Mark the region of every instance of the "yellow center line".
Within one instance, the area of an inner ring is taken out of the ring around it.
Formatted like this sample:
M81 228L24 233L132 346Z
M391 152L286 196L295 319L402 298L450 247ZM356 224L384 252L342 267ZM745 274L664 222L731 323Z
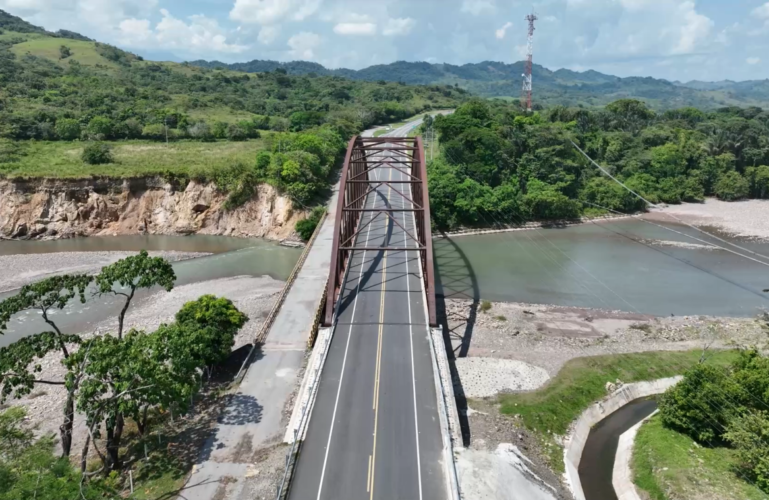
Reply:
M373 450L370 460L368 487L367 491L370 492L370 499L373 500L376 456L377 433L378 423L378 408L381 368L385 303L387 264L387 250L384 251L382 270L382 281L379 322L378 341L375 377L374 396L373 407L375 414L373 438ZM389 168L388 180L392 179L392 169ZM390 200L391 190L389 186L387 200ZM387 245L386 240L382 244ZM388 220L387 224L391 223Z
M372 457L373 456L369 455L368 467L367 492L370 492L371 474Z

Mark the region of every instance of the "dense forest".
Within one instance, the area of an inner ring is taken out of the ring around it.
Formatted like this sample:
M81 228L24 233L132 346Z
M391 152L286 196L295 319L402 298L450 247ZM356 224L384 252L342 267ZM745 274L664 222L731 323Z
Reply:
M655 110L666 110L686 106L710 109L733 105L769 107L769 81L724 82L671 82L661 79L638 77L621 78L591 70L580 72L563 69L553 71L534 63L533 75L536 86L537 104L546 107L557 105L596 107L603 106L621 98L633 98L642 100ZM265 60L256 60L244 63L226 64L216 61L194 61L189 64L207 68L218 68L249 72L273 71L279 68L296 75L334 75L356 80L401 82L409 84L443 84L454 85L484 97L514 98L520 95L521 76L524 71L524 62L508 63L489 61L456 65L442 63L412 62L400 61L354 70L342 68L331 70L316 63L303 61L281 62Z
M472 100L460 106L453 115L437 117L433 125L441 144L442 156L429 165L431 207L434 224L440 229L520 223L527 220L567 219L586 214L612 210L627 213L644 209L645 203L605 176L574 147L572 141L624 183L653 203L699 202L709 195L725 200L769 197L769 113L759 108L725 108L707 113L690 107L657 114L638 100L619 100L596 112L578 108L554 107L543 112L525 116L517 106L496 101Z

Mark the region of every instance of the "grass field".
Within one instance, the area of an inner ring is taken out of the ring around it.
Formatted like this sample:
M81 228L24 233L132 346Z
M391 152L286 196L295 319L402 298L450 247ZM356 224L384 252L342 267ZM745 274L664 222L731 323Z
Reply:
M655 416L641 427L635 441L632 464L633 480L637 487L645 491L651 500L698 499L743 500L766 500L769 496L734 473L732 467L735 462L732 449L724 448L707 448L699 446L689 437L664 427L659 417Z
M69 60L75 60L84 65L92 66L101 65L107 68L113 69L117 67L115 63L107 59L98 53L93 42L48 37L41 35L33 34L24 36L28 40L23 43L14 45L11 50L19 57L29 54L54 61L63 66L69 64ZM59 49L63 44L71 49L72 55L66 59L61 60Z
M555 443L554 435L565 435L569 426L586 408L606 395L605 383L619 379L626 383L663 378L682 374L686 369L699 361L701 350L678 352L653 352L580 358L569 361L553 379L542 389L528 393L499 395L500 413L511 415L519 415L524 425L542 437L544 446L549 452L550 467L563 472L562 448ZM736 351L716 351L709 359L710 363L725 365L733 361L737 355Z
M212 170L228 167L237 162L252 164L257 153L265 147L263 139L241 142L222 141L209 143L190 141L173 142L169 144L145 141L123 141L110 143L113 147L114 163L102 165L88 165L82 161L81 155L85 142L50 142L32 141L0 144L0 177L13 178L19 177L26 178L44 177L49 178L70 178L109 177L120 178L162 175L200 175ZM17 152L7 152L8 147L13 147ZM8 161L9 155L13 161Z

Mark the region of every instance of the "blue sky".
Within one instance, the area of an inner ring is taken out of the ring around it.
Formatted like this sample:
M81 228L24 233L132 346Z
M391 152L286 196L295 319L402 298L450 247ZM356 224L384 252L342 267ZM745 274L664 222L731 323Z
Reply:
M620 76L650 76L672 80L769 79L769 2L765 0L541 0L537 1L493 0L0 0L1 8L50 30L65 28L128 49L149 58L173 60L210 59L233 62L262 59L315 61L329 67L359 68L399 60L420 60L458 64L488 60L512 62L523 59L526 39L525 15L534 9L539 17L535 42L535 62L552 69L596 70Z

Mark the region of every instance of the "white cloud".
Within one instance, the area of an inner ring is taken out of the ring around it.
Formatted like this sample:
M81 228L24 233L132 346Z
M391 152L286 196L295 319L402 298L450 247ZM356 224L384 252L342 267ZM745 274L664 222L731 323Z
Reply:
M758 57L750 57L745 61L750 65L755 65L759 63L760 63L761 59Z
M368 36L375 35L377 31L377 26L373 23L339 23L334 26L333 31L340 35L354 35L352 36L361 35Z
M505 37L506 31L514 25L510 22L506 22L501 28L496 30L495 34L497 39L504 39Z
M496 11L494 0L463 0L461 8L461 12L467 12L475 16L478 16L485 13L490 13Z
M287 43L290 48L289 55L292 57L305 60L315 58L315 51L322 41L321 37L317 34L310 32L301 32L289 38Z
M408 17L406 18L389 18L383 30L383 34L386 36L401 36L409 34L415 26L416 22L413 18Z
M752 16L759 19L765 19L769 20L769 2L756 8L751 12Z
M260 43L265 45L269 45L275 41L280 32L280 28L277 26L265 26L260 29L257 39Z
M161 9L162 20L152 29L149 20L143 19L125 19L118 26L120 43L127 46L149 49L156 49L160 48L177 51L186 54L206 53L211 54L231 54L244 52L248 47L244 45L228 43L224 30L219 26L216 20L200 15L189 16L189 23L174 17L165 9Z
M301 21L314 14L321 5L323 0L235 0L235 3L229 15L232 20L246 23L250 23L266 25L276 24L285 20Z
M706 39L714 25L714 22L706 16L698 13L695 9L695 3L692 1L685 1L680 5L679 10L683 22L680 28L680 37L678 43L672 51L673 54L687 54L693 52L699 42Z

